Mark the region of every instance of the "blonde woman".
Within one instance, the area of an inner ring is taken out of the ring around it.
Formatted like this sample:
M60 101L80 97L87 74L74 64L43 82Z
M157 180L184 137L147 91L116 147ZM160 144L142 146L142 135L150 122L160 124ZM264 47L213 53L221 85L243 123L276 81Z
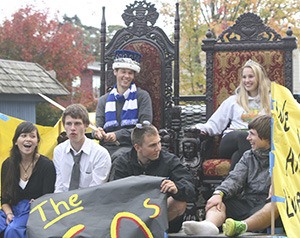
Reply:
M252 60L248 60L242 68L240 76L241 77L240 84L235 91L235 94L225 100L205 124L200 123L195 125L196 128L200 129L202 134L207 134L211 136L223 134L219 149L220 157L231 159L231 170L232 170L237 161L240 159L245 151L251 148L250 143L246 140L248 124L250 121L258 115L270 114L270 88L271 82L266 73L265 69L258 63Z

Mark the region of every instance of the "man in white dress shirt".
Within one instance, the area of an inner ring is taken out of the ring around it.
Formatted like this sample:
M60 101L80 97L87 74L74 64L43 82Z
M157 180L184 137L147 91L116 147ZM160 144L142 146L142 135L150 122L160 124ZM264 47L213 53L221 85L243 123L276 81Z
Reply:
M62 120L67 136L69 139L60 144L55 147L54 152L53 159L56 170L56 175L55 192L62 192L69 191L71 177L72 175L72 170L74 163L73 155L81 155L79 163L80 170L79 183L78 188L87 188L107 182L111 166L111 159L107 150L97 143L85 136L85 132L90 123L87 111L85 107L79 104L72 104L66 108L62 116Z

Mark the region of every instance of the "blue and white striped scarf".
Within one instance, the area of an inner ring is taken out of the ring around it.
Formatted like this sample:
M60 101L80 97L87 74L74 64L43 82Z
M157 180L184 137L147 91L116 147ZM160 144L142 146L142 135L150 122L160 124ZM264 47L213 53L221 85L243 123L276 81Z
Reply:
M105 129L119 126L119 124L116 117L117 116L116 111L116 101L125 101L125 102L122 109L121 118L121 126L128 126L135 125L138 121L138 109L136 91L137 91L135 83L131 83L130 87L127 89L123 95L118 94L116 84L109 94L107 98L105 109L105 123L103 128Z

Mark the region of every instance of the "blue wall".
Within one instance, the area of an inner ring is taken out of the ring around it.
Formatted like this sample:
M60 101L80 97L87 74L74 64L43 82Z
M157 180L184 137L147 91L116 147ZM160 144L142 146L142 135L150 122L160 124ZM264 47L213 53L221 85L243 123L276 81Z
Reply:
M5 96L2 94L0 97L0 112L9 116L15 117L24 120L29 121L33 123L36 123L36 106L37 102L36 97L33 97L29 95L25 95Z

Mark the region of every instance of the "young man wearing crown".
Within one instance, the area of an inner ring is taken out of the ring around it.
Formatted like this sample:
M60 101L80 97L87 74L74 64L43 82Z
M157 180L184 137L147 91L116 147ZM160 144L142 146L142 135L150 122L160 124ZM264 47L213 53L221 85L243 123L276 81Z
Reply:
M96 110L96 124L98 129L94 131L94 138L100 140L102 145L107 148L111 156L112 160L119 154L130 150L132 147L130 136L132 130L138 122L147 121L152 122L153 118L152 105L151 99L149 93L141 88L137 88L134 81L136 74L140 72L140 60L142 56L140 53L127 50L117 50L115 53L115 58L112 66L116 79L116 83L110 92L100 97L98 103Z

